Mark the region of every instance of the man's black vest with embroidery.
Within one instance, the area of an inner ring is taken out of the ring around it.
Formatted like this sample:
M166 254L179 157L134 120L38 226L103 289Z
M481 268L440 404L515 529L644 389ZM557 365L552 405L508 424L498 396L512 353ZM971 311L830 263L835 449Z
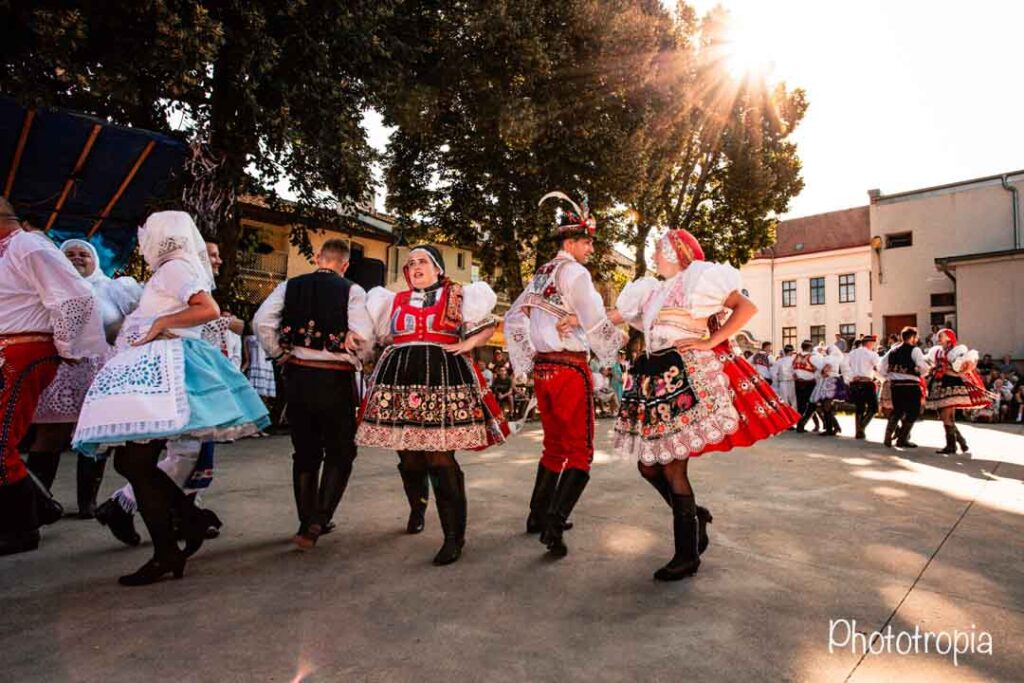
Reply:
M910 344L905 343L901 343L901 345L892 350L889 354L888 359L888 371L908 375L919 376L919 372L915 363L912 357L913 351L916 347Z
M280 342L283 348L301 347L332 352L343 352L345 336L348 330L347 308L352 282L331 270L322 269L293 278L287 282L280 334Z

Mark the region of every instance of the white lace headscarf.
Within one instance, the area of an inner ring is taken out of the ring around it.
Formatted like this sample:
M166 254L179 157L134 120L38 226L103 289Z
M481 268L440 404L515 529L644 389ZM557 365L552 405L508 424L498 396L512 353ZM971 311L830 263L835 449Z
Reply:
M98 252L92 244L82 239L73 238L64 241L60 246L61 252L66 254L67 249L73 247L85 248L91 252L94 265L93 272L83 278L93 286L104 280L109 279L100 267L100 262Z
M162 265L170 260L179 259L192 263L205 278L211 292L214 287L214 273L206 249L205 241L188 213L179 211L162 211L151 214L138 232L139 248L149 268L155 272Z

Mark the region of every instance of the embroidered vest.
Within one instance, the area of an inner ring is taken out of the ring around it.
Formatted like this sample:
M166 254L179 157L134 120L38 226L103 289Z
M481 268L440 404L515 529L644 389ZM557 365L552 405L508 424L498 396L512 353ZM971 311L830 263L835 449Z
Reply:
M798 353L794 355L793 366L794 370L801 370L814 373L816 369L810 359L810 354Z
M906 375L919 376L919 372L912 358L912 354L915 347L909 344L903 343L901 345L890 352L888 358L888 371Z
M449 322L461 316L445 316L446 307L453 306L461 308L461 286L449 283L436 290L434 301L427 306L419 307L411 305L412 290L407 290L397 294L392 305L390 320L390 328L394 345L414 343L448 344L458 342L461 338L461 326Z
M301 347L335 353L344 352L345 335L348 331L348 302L352 282L332 271L323 269L288 280L286 288L281 330L279 338L281 346L286 349Z
M563 266L573 263L573 259L563 258L555 258L540 267L525 290L523 300L521 304L523 308L537 308L542 309L560 319L572 313L566 297L560 290L558 284L558 273Z

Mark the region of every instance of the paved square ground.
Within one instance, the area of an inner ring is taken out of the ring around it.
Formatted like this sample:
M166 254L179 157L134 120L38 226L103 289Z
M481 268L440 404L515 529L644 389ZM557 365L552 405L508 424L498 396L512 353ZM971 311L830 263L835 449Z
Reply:
M217 478L205 501L226 522L222 538L209 542L189 564L185 579L132 590L114 580L147 560L151 549L122 547L94 522L67 520L45 529L40 551L0 559L0 681L327 681L520 680L524 681L713 680L1021 680L1024 660L1024 435L1020 427L963 426L974 456L949 458L932 454L941 442L941 426L931 421L915 428L919 450L900 453L880 447L882 422L872 423L868 442L853 441L848 417L842 439L788 433L750 449L702 457L690 466L699 501L712 509L711 544L697 577L675 584L655 584L650 574L671 556L670 514L630 463L612 458L607 420L599 422L594 477L575 514L568 558L546 561L542 546L522 529L542 436L535 425L503 447L481 454L461 454L469 495L469 534L463 560L447 568L429 564L440 543L440 529L432 506L423 535L404 535L406 507L393 453L363 448L338 517L339 529L308 554L295 550L288 540L295 529L288 438L253 439L219 448ZM856 620L857 630L947 633L991 634L992 653L934 654L883 654L863 656L847 647L829 652L829 620ZM55 492L73 508L74 459L65 455ZM104 495L121 482L109 471Z

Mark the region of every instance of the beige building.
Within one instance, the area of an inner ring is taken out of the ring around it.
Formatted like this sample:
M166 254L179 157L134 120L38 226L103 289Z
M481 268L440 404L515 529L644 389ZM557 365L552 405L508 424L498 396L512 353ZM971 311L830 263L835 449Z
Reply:
M837 333L849 338L873 332L870 231L868 206L848 209L784 221L778 225L776 244L760 252L741 269L745 289L759 310L746 329L747 336L756 341L771 341L776 352L787 343L797 347L804 340L833 342Z
M872 260L876 291L871 310L881 332L898 332L903 325L915 325L925 331L932 325L952 325L966 344L997 357L1007 353L1018 359L1024 357L1024 258L1019 193L1024 187L1024 170L911 191L885 195L876 189L869 192Z

